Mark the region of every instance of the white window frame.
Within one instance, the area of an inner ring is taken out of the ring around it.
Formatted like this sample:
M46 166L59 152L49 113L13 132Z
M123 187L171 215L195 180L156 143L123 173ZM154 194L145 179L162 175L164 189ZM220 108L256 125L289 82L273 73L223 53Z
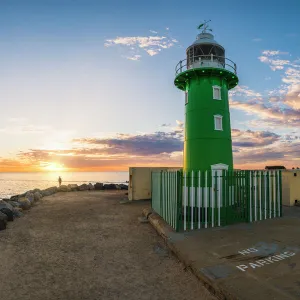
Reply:
M221 115L214 115L214 129L219 131L223 131L223 116ZM218 125L217 127L218 123L217 123L218 121L216 120L221 120L221 128L218 128Z
M188 104L188 91L185 91L185 104Z
M211 87L213 88L213 99L216 100L222 100L221 91L221 87L219 86L215 86ZM218 98L215 91L218 90L218 96L219 96Z

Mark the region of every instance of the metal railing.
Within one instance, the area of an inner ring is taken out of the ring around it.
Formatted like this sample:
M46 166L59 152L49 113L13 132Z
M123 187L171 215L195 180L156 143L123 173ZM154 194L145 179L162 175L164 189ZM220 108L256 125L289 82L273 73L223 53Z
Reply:
M282 216L282 180L280 171L229 171L213 170L211 171L194 171L190 172L176 171L162 171L152 172L152 209L158 214L171 226L177 231L182 230L190 230L223 226L236 223L245 222L252 222L275 218Z
M175 75L177 75L187 70L201 68L209 67L218 68L222 68L227 70L235 74L237 74L237 67L235 63L231 60L222 56L218 56L211 54L209 55L203 55L188 57L190 58L182 60L176 65L175 70Z

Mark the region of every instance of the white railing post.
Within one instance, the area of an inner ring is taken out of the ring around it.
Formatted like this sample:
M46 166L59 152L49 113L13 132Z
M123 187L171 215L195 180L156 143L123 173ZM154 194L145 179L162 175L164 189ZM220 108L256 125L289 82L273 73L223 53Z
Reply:
M276 171L273 171L273 177L274 175L273 180L273 203L274 211L273 215L275 219L276 216L276 197L277 199L276 194Z
M261 172L263 171L260 171L259 176L260 174L259 179L259 195L260 211L260 220L262 220L262 200L261 202L262 198L262 187Z
M255 213L254 211L255 217L255 221L257 221L257 171L254 171L254 194L255 192L254 197L255 204L254 202Z
M250 215L250 222L252 222L252 187L253 189L252 182L252 171L250 171L250 197L249 201Z
M194 223L193 221L194 213L193 215L194 205L194 171L192 171L191 174L192 178L191 179L191 194L190 192L191 198L191 228L193 231L194 227Z
M198 229L202 228L201 227L201 219L200 221L201 215L201 211L200 209L201 205L201 201L200 203L201 199L201 172L199 169L198 174L198 194L197 192L198 200Z
M208 175L206 170L205 173L205 228L207 228L207 221L208 205L208 177L207 179Z
M211 202L210 201L211 209L211 227L215 227L214 221L215 213L214 215L215 210L214 210L215 208L215 204L214 206L215 200L215 196L216 190L215 192L216 187L214 186L215 184L215 177L214 179L215 175L214 172L218 172L216 171L212 171L211 176L212 183L211 184L211 192L210 196Z
M186 214L187 198L187 179L186 172L184 172L184 230L186 230Z
M280 171L277 171L277 194L278 210L278 217L282 216L281 215L281 211L280 198L280 178L279 178L281 175Z
M265 209L265 218L263 219L267 219L267 207L266 209L267 201L267 173L265 170L264 175L264 181L265 197L265 205L264 203Z
M222 174L222 179L224 179L223 176L223 170L222 173L220 174L219 175L218 182L219 182L218 186L219 184L218 195L218 226L220 226L221 209L221 190L223 186L221 182L221 174ZM223 189L222 192L223 194Z
M271 211L272 205L271 201L272 193L272 189L271 182L272 184L270 171L269 172L269 218L271 218Z

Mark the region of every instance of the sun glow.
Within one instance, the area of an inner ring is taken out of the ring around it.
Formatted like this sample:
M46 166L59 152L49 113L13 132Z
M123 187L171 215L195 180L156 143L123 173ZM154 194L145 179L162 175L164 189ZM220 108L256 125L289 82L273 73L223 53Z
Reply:
M54 163L49 163L45 166L43 166L43 170L48 171L65 171L66 169L62 164Z

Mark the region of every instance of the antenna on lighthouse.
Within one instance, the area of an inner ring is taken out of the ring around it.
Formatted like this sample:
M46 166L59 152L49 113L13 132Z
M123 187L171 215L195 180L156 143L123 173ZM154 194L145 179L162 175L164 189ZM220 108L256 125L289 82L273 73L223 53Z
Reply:
M203 29L202 30L202 33L206 33L206 31L211 31L212 33L212 31L211 27L210 29L208 23L212 21L210 20L206 21L206 20L203 21L205 22L201 24L196 28L199 30Z

